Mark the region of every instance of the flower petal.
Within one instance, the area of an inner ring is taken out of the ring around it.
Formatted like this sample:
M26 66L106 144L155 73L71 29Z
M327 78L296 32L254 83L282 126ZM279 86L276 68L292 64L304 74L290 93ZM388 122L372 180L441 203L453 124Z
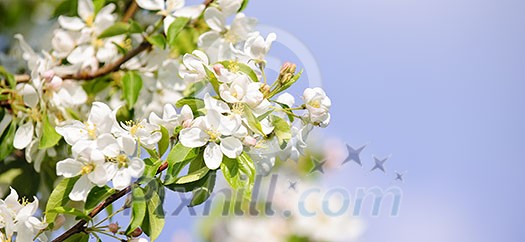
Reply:
M88 176L81 176L80 178L75 184L70 194L69 193L69 198L74 201L86 201L88 193L94 185L87 177Z
M58 176L63 176L67 178L74 177L80 174L83 164L80 162L76 160L71 158L67 158L67 159L60 161L56 164L56 172Z
M242 143L239 139L232 137L228 137L221 139L220 147L222 152L225 155L230 158L233 159L237 158L242 152L243 151L243 147Z
M215 143L209 143L207 147L205 148L204 153L204 159L205 163L208 168L213 170L219 168L223 158L223 153L221 152L221 148Z
M121 190L125 188L130 185L131 181L131 177L127 170L119 170L115 175L112 181L113 183L114 188L118 190Z
M192 148L201 147L205 145L208 141L209 139L209 135L208 135L202 130L198 128L188 128L190 129L185 129L181 130L180 135L180 142L186 147Z
M215 7L211 7L207 9L206 10L204 14L204 18L206 22L209 26L212 29L218 32L223 32L221 31L225 30L226 21L224 17L220 11L216 8Z
M27 147L31 142L33 138L34 130L33 122L29 121L18 128L15 134L13 145L16 149L23 149Z

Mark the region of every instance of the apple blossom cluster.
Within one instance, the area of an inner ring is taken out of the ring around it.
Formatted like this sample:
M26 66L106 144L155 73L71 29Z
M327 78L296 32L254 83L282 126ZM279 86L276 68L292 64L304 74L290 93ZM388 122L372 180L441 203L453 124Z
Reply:
M34 216L38 208L38 200L35 196L33 202L28 202L27 200L23 200L22 204L19 203L19 197L16 191L11 188L10 193L4 200L0 200L0 241L12 241L13 236L16 235L16 242L27 242L34 241L34 238L38 236L39 240L44 242L47 241L46 235L38 233L48 225L40 219Z
M9 83L2 82L3 107L7 107L0 123L0 130L14 149L21 150L26 161L33 164L38 173L45 162L56 162L56 174L66 186L71 183L66 196L60 196L67 190L51 191L51 198L67 197L71 201L87 203L93 191L107 189L108 193L128 188L134 184L142 185L154 182L176 191L181 189L194 192L195 205L202 203L213 189L212 173L220 168L232 187L250 190L255 172L268 173L277 160L297 160L306 147L306 138L315 126L326 127L330 121L331 100L320 87L305 89L301 98L296 98L286 91L302 76L295 64L285 63L272 83L266 76L266 56L277 37L273 32L265 36L255 30L257 21L241 12L247 0L217 0L187 7L184 0L135 0L140 14L156 16L158 20L154 23L132 19L134 12L129 17L120 17L116 5L104 1L78 0L77 16L60 16L51 42L52 50L38 53L29 46L21 35L17 35L29 73L26 81L16 81L8 75ZM37 206L31 204L18 205L27 209L10 210L10 218L15 218L15 225L3 224L8 237L15 231L19 242L25 236L33 236L46 226L29 215ZM0 157L15 156L9 149L0 149ZM182 168L189 164L188 175L179 177ZM165 170L160 168L165 161L167 165L167 174L157 174ZM17 230L18 226L27 226L26 230ZM2 213L3 221L11 221ZM65 207L68 201L58 200ZM16 194L13 189L11 201Z

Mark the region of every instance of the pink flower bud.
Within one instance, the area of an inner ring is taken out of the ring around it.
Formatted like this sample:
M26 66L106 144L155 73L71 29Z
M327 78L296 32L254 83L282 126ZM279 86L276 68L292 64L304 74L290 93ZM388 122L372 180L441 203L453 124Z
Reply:
M221 64L217 64L213 66L213 69L215 73L219 76L221 75L221 69L224 68Z
M114 223L112 223L108 225L108 227L109 231L113 233L114 234L116 234L118 232L119 228L118 224Z
M244 139L244 143L249 146L255 146L257 144L257 140L251 136L246 136Z
M54 90L56 90L60 89L61 85L62 85L63 81L60 77L56 76L54 76L49 83L48 86L49 87Z
M132 237L137 237L141 235L143 231L141 231L143 230L139 227L135 229L131 234Z
M44 72L43 75L44 79L47 81L51 81L54 76L55 76L55 72L52 70L48 70Z

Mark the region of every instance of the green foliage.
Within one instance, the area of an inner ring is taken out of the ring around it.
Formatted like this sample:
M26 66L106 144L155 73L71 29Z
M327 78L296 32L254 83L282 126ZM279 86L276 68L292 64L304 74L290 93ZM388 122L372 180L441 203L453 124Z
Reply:
M283 119L277 116L271 116L272 124L274 127L274 131L273 131L278 139L280 145L292 138L291 132L291 128L289 123Z
M155 35L145 37L147 38L145 39L154 46L155 46L161 49L165 49L166 45L166 38L161 34L153 34Z
M170 142L170 138L171 138L168 131L165 127L161 126L160 129L162 136L162 137L158 143L158 153L161 158L169 147Z
M122 79L123 97L129 109L133 108L134 105L138 99L141 90L143 85L141 76L135 71L128 71L123 77Z
M61 207L55 207L48 211L49 213L64 214L72 215L76 217L78 219L82 219L87 221L91 220L91 217L90 217L85 213L75 208L64 207L60 206Z
M115 36L125 34L129 32L130 25L127 23L120 22L116 22L115 24L109 27L102 32L98 37L98 38L103 39L101 38L106 38Z
M181 17L177 17L170 25L168 28L167 35L167 42L170 47L176 45L177 43L177 37L188 23L190 20L189 18Z
M129 225L125 233L129 235L132 232L137 228L141 226L143 222L146 215L146 202L145 193L143 189L141 187L137 186L133 186L132 193L132 211L131 220Z
M84 206L85 211L88 212L92 211L95 207L110 196L114 194L115 190L107 186L100 187L96 186L95 187L91 189L89 193L85 203Z
M165 224L165 217L164 213L163 204L165 193L164 188L161 183L157 180L153 180L149 183L148 183L145 189L146 207L146 214L144 217L141 228L142 228L145 234L149 236L152 242L156 240L160 234Z
M221 170L223 173L225 180L229 183L231 187L244 193L244 199L250 199L252 190L255 180L255 167L252 160L244 151L237 159L233 159L226 157L223 158L223 162L221 164ZM243 180L242 174L245 176Z
M196 148L189 148L184 146L180 143L177 143L172 149L168 155L167 159L168 165L167 173L165 179L165 185L169 185L175 183L178 175L182 169L184 167L197 157L202 149Z
M185 97L176 102L176 106L177 108L181 108L185 105L188 105L194 112L205 107L204 101L201 99L193 97Z
M255 132L259 133L261 135L265 136L265 135L262 129L262 126L259 120L254 116L253 112L249 106L245 104L244 107L244 116L247 120L247 124L250 129Z
M50 224L54 222L55 219L59 212L53 210L54 208L61 207L65 206L69 200L68 196L77 180L78 180L78 176L73 178L68 178L64 179L55 187L48 200L45 211L46 215L46 222Z
M15 122L11 122L4 132L0 138L0 141L2 145L0 145L0 160L3 160L12 153L14 149L13 145L14 137L16 130L17 126Z
M58 143L62 137L61 135L57 133L53 125L49 122L47 113L45 111L43 115L42 126L42 130L43 128L42 135L39 145L39 149L46 149L54 146L58 144Z

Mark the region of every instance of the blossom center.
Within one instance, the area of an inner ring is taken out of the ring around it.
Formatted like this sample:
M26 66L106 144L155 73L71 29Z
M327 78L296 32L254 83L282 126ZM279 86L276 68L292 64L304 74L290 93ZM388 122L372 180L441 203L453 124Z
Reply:
M89 122L86 123L86 128L89 138L94 139L96 139L97 135L96 134L96 124Z
M310 102L309 101L309 105L315 108L320 108L321 105L319 100L314 100Z
M95 165L91 163L88 164L83 166L81 170L81 174L84 175L91 173L95 168Z
M210 141L214 141L213 142L215 141L221 136L219 132L215 130L209 129L211 130L207 130L206 132L210 137Z
M95 17L93 13L92 15L89 15L85 21L87 26L90 27L93 25Z
M127 164L129 160L128 156L123 154L121 154L116 157L116 160L120 169L122 167L127 167Z
M133 121L127 121L126 124L127 125L130 127L129 130L130 134L133 136L137 135L135 134L140 130L138 129L144 128L144 125L140 124L142 123L137 123Z

